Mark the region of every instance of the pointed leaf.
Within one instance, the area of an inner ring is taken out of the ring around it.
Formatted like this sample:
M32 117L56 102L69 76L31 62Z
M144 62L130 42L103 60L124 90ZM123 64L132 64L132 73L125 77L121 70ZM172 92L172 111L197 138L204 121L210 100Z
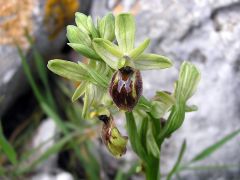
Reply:
M134 59L134 63L136 68L142 70L160 69L168 68L172 66L172 62L166 57L160 55L154 54L141 54L141 55Z
M11 144L8 142L3 133L1 121L0 122L0 148L6 155L10 162L14 165L18 164L17 163L17 156L15 151Z
M91 59L95 59L97 60L102 58L97 54L96 55L95 51L90 48L89 47L82 44L72 43L68 43L68 45L74 49L76 51L86 57Z
M113 41L115 37L115 19L113 15L111 14L113 13L109 13L109 14L103 17L99 22L99 29L100 37L104 39L106 39L110 41Z
M107 40L99 38L97 38L93 40L93 46L98 55L112 68L116 70L118 69L118 64L119 59L123 57L123 55L122 53L114 44Z
M177 161L176 160L175 164L170 172L167 177L167 180L171 180L171 178L178 169L184 154L186 149L186 140L184 140L181 147L180 152L178 156Z
M148 153L152 154L155 158L159 158L160 154L160 151L156 141L155 140L154 136L153 135L153 131L151 127L151 126L151 125L147 127L149 127L151 128L148 128L147 137L147 147ZM151 123L150 120L149 123Z
M130 58L134 60L136 58L144 52L144 51L148 46L150 42L150 39L147 39L136 48L132 50L129 54Z
M120 48L124 53L128 53L129 52L134 48L135 36L135 21L133 15L127 13L123 13L116 16L115 25L115 33L118 44Z
M198 161L202 160L214 153L215 151L219 149L225 144L231 140L240 133L240 129L237 130L227 135L212 145L202 151L194 157L191 161L192 163Z
M87 21L87 17L86 15L82 13L76 12L75 15L75 21L77 25L77 26L80 30L86 34L90 34L90 33L88 29Z
M76 63L68 61L57 59L52 60L48 61L48 63L47 67L53 72L58 75L68 79L76 81L89 80L89 78L90 78L88 73L86 70Z
M83 81L82 80L79 86L78 86L74 93L72 97L72 102L76 101L78 98L84 94L86 88L87 82Z
M89 47L91 46L91 40L89 36L78 28L78 27L72 25L68 25L67 28L67 37L70 43L73 43L82 44Z

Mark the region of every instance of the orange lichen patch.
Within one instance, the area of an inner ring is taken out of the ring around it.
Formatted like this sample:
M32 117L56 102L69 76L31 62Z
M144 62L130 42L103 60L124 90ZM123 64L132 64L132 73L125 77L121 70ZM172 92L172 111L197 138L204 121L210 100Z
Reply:
M45 3L45 8L44 13L45 11L44 23L46 26L47 30L49 34L49 39L54 39L62 30L73 18L75 13L79 8L79 1L77 0L47 0L46 5Z
M35 1L31 0L20 0L22 1L16 0L0 0L0 44L14 44L16 43L20 45L20 47L24 49L28 47L30 45L25 37L25 33L26 29L31 35L32 33L33 24L32 19L32 11L35 5Z
M140 5L139 1L136 1L136 4L135 2L129 11L130 12L132 13L130 14L137 15L139 11L141 6ZM114 7L113 12L114 14L118 14L124 11L125 11L124 6L120 3L118 4Z

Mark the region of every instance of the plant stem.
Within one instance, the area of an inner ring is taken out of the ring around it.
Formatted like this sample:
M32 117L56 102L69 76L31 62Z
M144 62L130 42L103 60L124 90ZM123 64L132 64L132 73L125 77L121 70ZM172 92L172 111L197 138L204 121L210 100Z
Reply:
M148 163L146 167L146 180L159 180L161 179L160 172L160 159L155 158L151 160L152 161Z

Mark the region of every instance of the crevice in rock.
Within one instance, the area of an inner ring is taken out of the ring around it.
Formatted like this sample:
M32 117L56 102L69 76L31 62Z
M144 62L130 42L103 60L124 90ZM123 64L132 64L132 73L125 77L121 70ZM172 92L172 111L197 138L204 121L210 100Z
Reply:
M222 26L221 25L218 21L218 15L222 14L223 12L225 16L226 15L230 12L236 12L240 14L240 2L236 2L225 6L222 6L212 10L210 17L210 18L213 22L214 26L214 28L217 32L222 30Z

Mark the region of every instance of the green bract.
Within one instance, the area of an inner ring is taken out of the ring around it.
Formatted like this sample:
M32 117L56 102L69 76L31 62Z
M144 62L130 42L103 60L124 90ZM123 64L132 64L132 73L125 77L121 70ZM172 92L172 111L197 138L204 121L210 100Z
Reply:
M96 27L94 24L92 18L81 13L76 13L76 22L77 26L67 26L67 37L70 43L68 43L73 49L88 59L87 63L80 62L76 63L57 59L49 61L48 68L53 72L70 80L80 82L72 97L72 101L75 101L82 96L84 101L83 111L82 115L86 118L90 118L90 114L93 110L97 115L101 112L108 112L106 116L112 119L112 114L120 110L125 110L127 125L128 136L134 151L142 160L146 174L147 179L156 179L160 178L159 169L161 146L164 140L168 137L182 125L186 112L196 111L197 107L193 105L188 107L187 100L195 93L200 77L200 73L194 65L188 62L184 62L181 66L179 76L173 93L162 91L158 91L151 101L141 95L143 85L140 70L162 69L171 67L172 63L170 59L161 55L148 53L144 52L151 42L147 39L139 45L135 47L135 22L134 18L131 14L125 13L120 14L114 17L111 13L98 20ZM104 123L103 128L110 131L103 131L104 142L110 153L118 157L125 153L126 148L127 138L121 135L115 125L107 124L102 115L100 118ZM169 114L166 120L162 118ZM108 91L111 95L110 97Z

